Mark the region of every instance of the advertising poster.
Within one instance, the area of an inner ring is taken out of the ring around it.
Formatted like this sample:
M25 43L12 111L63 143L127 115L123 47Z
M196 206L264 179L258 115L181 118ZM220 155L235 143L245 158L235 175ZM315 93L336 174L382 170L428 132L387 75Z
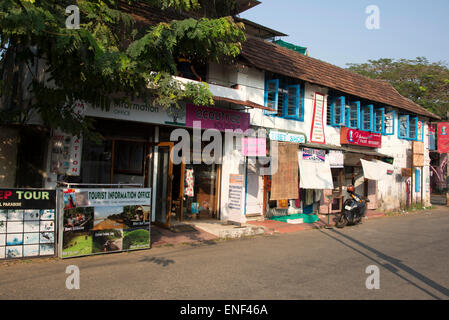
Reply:
M440 122L442 123L438 123L437 127L438 135L438 152L441 153L449 153L449 122Z
M243 175L235 174L230 174L229 183L229 201L228 208L229 216L227 220L237 222L245 222L244 219L242 207L242 201L243 179Z
M55 213L56 201L56 193L54 190L32 189L0 189L0 259L26 258L30 257L51 256L55 255L55 233L56 217Z
M310 141L313 143L325 144L325 140L324 123L323 121L324 117L324 104L325 96L319 93L315 93L313 114L311 132L310 137Z
M150 218L151 189L66 189L63 196L64 207L62 257L64 258L103 253L150 248Z

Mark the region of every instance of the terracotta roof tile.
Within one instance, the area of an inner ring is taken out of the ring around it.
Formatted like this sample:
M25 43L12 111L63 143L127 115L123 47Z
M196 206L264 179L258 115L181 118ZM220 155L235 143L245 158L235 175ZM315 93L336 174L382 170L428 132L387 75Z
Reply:
M384 81L371 79L366 77L311 57L305 56L293 51L270 42L248 36L246 43L243 44L242 57L253 66L261 69L282 75L287 76L330 88L371 101L376 102L404 110L423 116L435 119L440 119L440 117L399 94L388 82Z

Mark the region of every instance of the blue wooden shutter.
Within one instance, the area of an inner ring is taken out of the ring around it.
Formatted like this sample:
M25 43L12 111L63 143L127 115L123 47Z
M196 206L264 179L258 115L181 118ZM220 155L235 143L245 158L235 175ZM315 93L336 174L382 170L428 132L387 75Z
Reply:
M360 123L361 125L360 116L361 112L360 107L360 101L356 101L358 102L351 102L349 110L349 115L347 123L349 128L356 129L360 129Z
M270 80L266 81L265 88L265 106L273 109L277 111L265 111L265 114L271 115L273 114L277 114L278 107L279 93L279 80L277 79L273 79L275 80Z
M285 116L289 118L299 119L300 115L300 89L301 89L299 84L297 85L292 85L287 87L288 95L286 102L287 103Z
M418 138L418 117L409 117L409 132L408 139L416 141Z
M398 137L402 139L408 139L409 135L409 115L399 115L398 128Z
M373 129L373 105L366 105L368 106L363 106L361 116L361 129L365 131L372 131Z
M343 95L336 100L340 102L340 107L339 105L340 111L340 117L339 119L337 118L338 122L339 120L338 124L340 126L344 124L344 120L345 106L345 98ZM337 106L338 108L338 105Z
M380 133L384 133L385 129L385 108L377 108L374 112L373 131L373 132Z
M416 193L421 192L421 173L420 169L416 168L415 169L415 191Z

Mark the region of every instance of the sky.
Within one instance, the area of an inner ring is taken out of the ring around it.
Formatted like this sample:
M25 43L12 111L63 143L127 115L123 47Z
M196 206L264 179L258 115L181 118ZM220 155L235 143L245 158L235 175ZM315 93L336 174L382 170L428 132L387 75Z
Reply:
M345 68L347 63L361 63L382 58L404 59L411 59L421 56L428 58L431 62L444 61L449 64L449 0L344 0L261 0L261 4L241 14L241 17L289 35L281 39L297 45L308 47L310 56L336 65ZM365 13L366 8L371 5L376 5L379 9L380 29L374 30L368 30L364 24L370 14Z

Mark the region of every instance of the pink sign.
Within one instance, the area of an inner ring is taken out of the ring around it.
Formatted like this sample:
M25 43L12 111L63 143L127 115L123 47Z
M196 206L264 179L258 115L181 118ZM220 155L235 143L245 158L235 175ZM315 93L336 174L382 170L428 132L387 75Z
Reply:
M201 129L216 129L220 131L224 131L227 129L235 130L240 129L244 132L250 128L250 114L231 110L209 107L196 106L191 104L187 104L186 109L186 127L193 127L193 121L201 121Z
M266 139L264 138L242 137L242 143L243 155L246 156L261 156L265 157L266 155Z
M369 147L376 148L380 148L381 146L382 137L380 133L375 133L363 131L342 127L341 130L341 144L349 144Z

